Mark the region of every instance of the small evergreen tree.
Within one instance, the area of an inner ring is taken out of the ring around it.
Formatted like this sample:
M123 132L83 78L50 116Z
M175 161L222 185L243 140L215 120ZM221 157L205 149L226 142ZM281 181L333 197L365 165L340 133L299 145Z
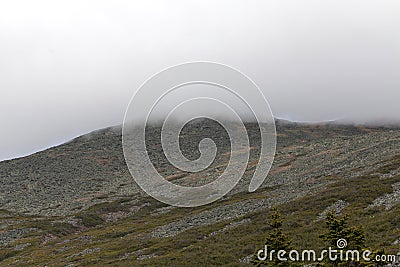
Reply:
M339 259L333 262L328 259L324 265L327 266L377 266L378 264L371 262L367 262L363 260L361 256L365 248L365 235L363 227L351 226L348 225L349 216L347 215L340 217L335 216L333 212L329 212L325 221L328 228L328 231L320 236L323 240L327 242L330 247L335 248L342 249L345 254L349 250L358 250L360 254L360 261L353 261L344 259L343 262ZM347 246L343 248L337 248L337 241L340 239L345 239L347 242ZM382 254L382 251L374 251L371 256L373 259L375 254Z
M273 250L277 251L281 250L290 251L291 249L291 242L288 236L284 233L282 229L283 221L281 218L282 217L275 206L272 211L273 211L270 218L269 226L271 227L271 231L268 234L265 241L265 245L267 245L269 251ZM295 265L287 261L282 261L278 260L275 253L274 257L271 262L268 255L268 259L263 261L258 259L257 254L257 250L252 261L253 265L258 266L278 266L282 267Z
M328 228L328 231L320 236L323 240L327 242L331 247L337 247L337 241L340 239L344 239L348 242L346 248L347 249L356 249L361 250L364 246L365 240L365 236L363 227L348 226L349 215L345 215L341 217L336 217L333 212L328 212L326 216L325 222Z

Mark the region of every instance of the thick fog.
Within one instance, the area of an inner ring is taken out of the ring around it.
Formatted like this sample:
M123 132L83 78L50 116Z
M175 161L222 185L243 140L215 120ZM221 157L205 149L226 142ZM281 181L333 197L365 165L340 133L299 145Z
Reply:
M165 68L179 63L199 60L219 62L238 69L250 77L261 89L267 98L276 117L299 121L338 120L355 123L383 123L400 121L400 1L334 0L218 1L207 0L195 1L181 0L159 1L33 1L3 0L0 4L0 160L22 156L60 143L93 130L122 123L126 108L133 93L147 78Z

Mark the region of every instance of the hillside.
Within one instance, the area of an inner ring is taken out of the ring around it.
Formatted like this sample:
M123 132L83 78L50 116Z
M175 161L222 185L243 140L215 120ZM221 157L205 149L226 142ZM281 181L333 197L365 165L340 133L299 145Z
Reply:
M252 150L244 179L224 198L211 204L195 208L182 208L170 207L147 196L138 188L128 170L123 156L120 127L103 129L75 139L67 143L23 158L0 162L0 266L100 266L108 264L116 266L209 266L215 265L248 266L249 255L262 246L268 229L267 220L271 207L276 205L285 219L284 229L291 237L296 248L319 248L323 245L318 237L324 227L321 216L328 207L334 207L338 213L351 214L351 224L364 225L368 245L395 254L399 252L400 230L400 128L373 128L328 124L310 125L277 121L278 146L273 168L262 186L254 193L247 192L249 179L256 166L259 143L257 127L253 124L247 124ZM203 184L213 180L224 170L230 151L229 141L226 133L218 124L207 121L189 124L182 130L181 141L184 155L193 160L199 156L197 145L202 138L209 137L216 142L218 149L217 158L207 170L197 174L191 174L179 171L169 164L161 152L158 127L149 128L148 143L149 154L156 168L169 180L179 184Z

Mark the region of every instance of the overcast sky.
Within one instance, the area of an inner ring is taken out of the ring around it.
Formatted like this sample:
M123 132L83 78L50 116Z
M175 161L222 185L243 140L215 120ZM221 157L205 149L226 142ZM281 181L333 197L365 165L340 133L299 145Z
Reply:
M196 60L214 61L233 66L252 78L264 92L276 117L302 121L314 121L343 119L359 123L381 120L400 120L400 1L303 0L249 1L178 0L160 1L38 1L2 0L0 7L0 160L21 156L52 146L93 130L122 123L125 110L133 93L151 75L171 65Z

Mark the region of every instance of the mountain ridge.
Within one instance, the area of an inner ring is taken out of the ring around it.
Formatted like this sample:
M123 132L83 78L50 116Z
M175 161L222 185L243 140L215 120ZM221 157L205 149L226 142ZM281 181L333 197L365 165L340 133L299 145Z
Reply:
M380 127L371 128L359 126L286 124L278 121L276 125L278 141L276 157L270 173L260 189L253 193L247 193L247 186L256 165L258 141L256 124L246 124L253 147L248 167L242 180L230 193L217 202L201 207L190 209L171 207L156 201L142 192L135 183L128 170L122 153L121 128L112 127L95 131L88 135L81 136L59 146L22 158L0 163L0 176L2 183L0 190L0 212L1 222L0 243L2 250L0 266L42 265L63 266L110 264L117 266L145 265L189 266L197 263L209 265L232 264L236 266L247 266L245 258L254 251L254 247L262 245L263 235L268 230L263 223L273 205L277 205L289 222L285 229L295 237L295 246L308 248L321 245L314 237L324 225L318 219L325 209L338 202L342 213L358 214L352 222L365 224L370 230L385 226L385 232L371 230L368 240L371 245L382 247L391 252L397 253L395 242L400 226L397 215L400 208L396 185L400 180L400 130ZM184 127L182 135L192 137L182 139L182 152L192 159L198 156L198 139L209 137L216 141L220 153L210 169L197 175L180 172L170 167L161 154L157 142L160 128L152 128L149 138L150 155L155 161L156 166L165 177L178 184L190 184L215 179L224 169L229 147L222 128L209 122ZM243 244L232 250L231 243L243 239ZM205 255L198 256L196 249Z

